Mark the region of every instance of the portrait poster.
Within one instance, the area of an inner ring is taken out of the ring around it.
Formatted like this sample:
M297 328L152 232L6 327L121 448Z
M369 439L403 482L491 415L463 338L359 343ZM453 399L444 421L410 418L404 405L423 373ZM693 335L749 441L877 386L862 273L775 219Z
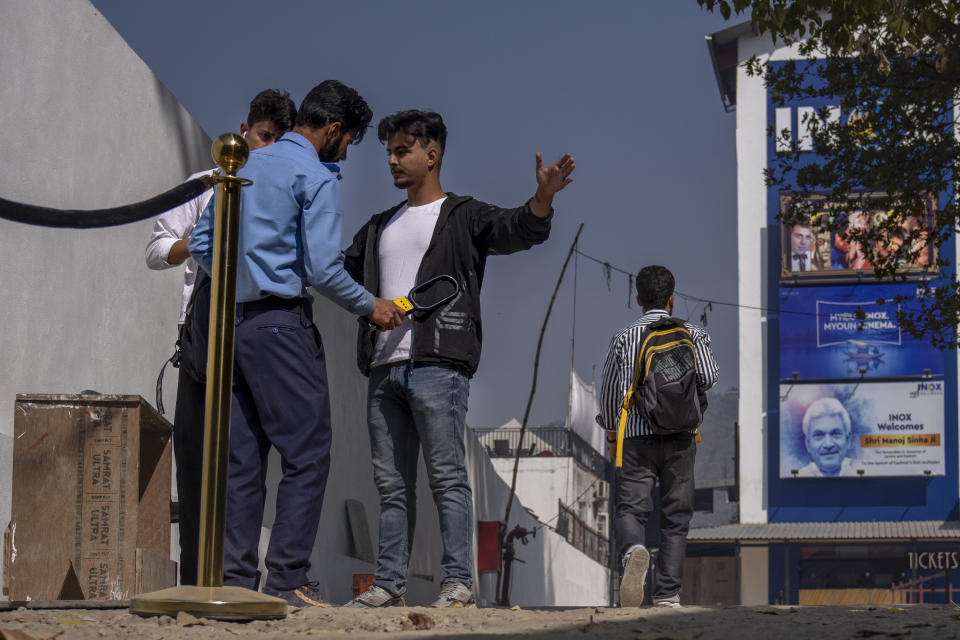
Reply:
M780 457L779 474L780 478L912 476L941 475L945 474L944 431L944 383L942 379L929 379L924 381L820 384L781 383L780 388Z
M834 214L824 196L811 196L808 201L811 205L810 223L781 224L781 279L799 279L872 277L873 267L859 242L842 236L839 232L818 228L817 220L822 217L831 218ZM884 220L890 213L880 208L843 212L847 229L872 229ZM928 245L922 240L914 240L920 252L914 263L901 267L903 273L927 274L936 269L935 251L933 245ZM924 223L923 216L915 216L903 221L902 231L892 235L875 249L880 252L891 251L905 242L905 237ZM779 203L780 213L785 214L793 194L781 193ZM927 221L932 220L936 200L932 197L927 199ZM883 194L878 194L875 199L879 201Z
M944 374L944 353L932 345L929 339L916 339L904 330L898 319L898 312L917 312L921 308L917 297L924 292L916 284L897 283L893 284L855 284L811 287L807 286L779 287L779 302L780 380L873 377L935 376Z

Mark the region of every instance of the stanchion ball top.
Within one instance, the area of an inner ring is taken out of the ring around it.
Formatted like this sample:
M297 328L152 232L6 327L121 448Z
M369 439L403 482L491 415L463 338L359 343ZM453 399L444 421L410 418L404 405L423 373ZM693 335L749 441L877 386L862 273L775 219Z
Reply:
M213 142L211 152L214 162L228 175L232 176L245 164L249 156L249 149L247 144L241 136L235 133L225 133L216 138Z

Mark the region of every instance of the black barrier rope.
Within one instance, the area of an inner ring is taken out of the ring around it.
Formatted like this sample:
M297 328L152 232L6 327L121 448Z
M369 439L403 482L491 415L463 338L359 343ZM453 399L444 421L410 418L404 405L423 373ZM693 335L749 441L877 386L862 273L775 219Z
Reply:
M141 202L113 208L96 210L62 210L20 203L0 198L0 219L39 226L61 228L99 228L120 225L135 222L156 216L196 197L212 186L215 182L210 177L190 180L166 192Z

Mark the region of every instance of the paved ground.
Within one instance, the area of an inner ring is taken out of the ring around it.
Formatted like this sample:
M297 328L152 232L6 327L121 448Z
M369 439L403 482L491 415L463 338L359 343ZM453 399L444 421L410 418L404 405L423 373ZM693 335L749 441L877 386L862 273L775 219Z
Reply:
M115 638L136 638L140 640L175 638L211 640L242 637L271 639L307 637L326 638L384 638L386 634L400 634L409 638L483 637L536 639L607 637L629 640L707 640L723 638L758 640L897 638L908 640L960 638L960 608L953 606L916 605L897 607L689 607L676 610L592 608L553 610L458 609L441 611L422 608L395 608L383 610L316 609L293 611L286 620L239 623L215 622L186 617L141 618L121 609L12 610L0 612L0 640Z

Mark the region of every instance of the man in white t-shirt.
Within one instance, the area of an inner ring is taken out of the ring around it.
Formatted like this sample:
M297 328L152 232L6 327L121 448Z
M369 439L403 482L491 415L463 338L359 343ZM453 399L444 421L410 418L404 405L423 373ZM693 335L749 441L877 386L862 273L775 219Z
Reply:
M206 354L203 348L201 353L185 353L178 380L177 400L175 412L173 442L177 465L176 474L179 508L180 572L181 584L196 584L202 469ZM214 190L209 189L197 197L161 215L157 220L145 253L146 263L151 269L160 270L185 264L183 289L178 323L182 326L187 318L187 310L192 298L194 305L187 329L204 333L208 324L209 312L209 286L203 287L193 296L198 276L198 264L190 257L187 247L190 236L201 214L213 196ZM251 101L247 118L240 126L240 131L251 150L272 144L291 128L296 115L296 107L287 92L269 89L261 92ZM190 179L212 174L212 170L191 175ZM196 344L206 345L206 335L197 337ZM182 334L184 342L193 338Z
M472 497L464 462L464 434L469 380L478 366L481 344L480 290L487 256L525 250L548 239L554 194L568 185L575 164L569 155L544 168L539 152L536 157L537 192L525 205L507 210L441 189L439 175L447 132L440 114L414 110L395 113L379 122L378 138L387 145L388 163L396 187L407 190L407 201L373 217L357 234L345 254L345 266L351 275L373 293L389 300L405 296L414 285L424 285L439 276L450 276L460 284L456 295L432 308L410 312L398 328L380 333L362 325L358 345L358 365L369 378L368 416L375 480L380 497L378 565L372 587L347 604L356 608L403 605L410 549L415 524L417 460L422 445L429 480L439 515L443 548L441 567L444 573L440 594L431 607L455 607L472 603ZM428 304L441 301L457 290L446 281L424 291L417 300Z

